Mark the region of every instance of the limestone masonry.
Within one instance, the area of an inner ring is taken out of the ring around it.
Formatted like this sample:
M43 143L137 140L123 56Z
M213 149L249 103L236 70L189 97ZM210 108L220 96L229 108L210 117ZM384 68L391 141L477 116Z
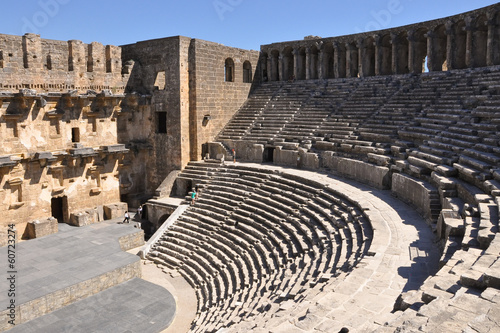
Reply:
M0 36L0 241L5 243L8 226L13 224L20 239L36 238L58 232L59 223L83 226L122 217L124 212L143 204L153 234L170 216L168 228L156 234L141 255L174 275L180 275L196 290L197 306L192 332L338 332L343 325L357 332L500 332L500 241L498 237L500 190L500 3L459 15L400 27L345 36L323 38L310 36L300 40L262 45L260 51L244 50L181 36L151 40L120 46L43 39L38 35ZM188 203L193 187L201 189L197 203L175 211L180 202ZM123 241L136 245L139 235Z

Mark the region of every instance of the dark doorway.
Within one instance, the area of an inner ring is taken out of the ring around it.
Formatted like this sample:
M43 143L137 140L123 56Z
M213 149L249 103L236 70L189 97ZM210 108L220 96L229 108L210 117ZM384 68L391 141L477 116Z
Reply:
M157 112L158 118L158 133L166 134L167 132L167 112Z
M75 128L77 127L73 128L72 129L72 142L76 143L80 142L80 132L79 128Z
M64 221L64 197L59 197L55 198L51 198L51 212L53 217L57 219L59 223L65 222Z
M264 149L263 158L263 162L273 162L273 157L275 148L273 147L268 147Z

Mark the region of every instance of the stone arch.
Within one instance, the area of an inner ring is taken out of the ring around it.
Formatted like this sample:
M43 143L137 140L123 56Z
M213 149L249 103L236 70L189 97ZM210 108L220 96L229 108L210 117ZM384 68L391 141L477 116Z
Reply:
M227 58L225 59L224 74L224 81L227 82L234 82L234 62L232 58Z
M395 70L393 72L396 74L405 74L409 73L409 48L408 33L405 31L397 35L393 41L393 56L395 55L394 60L393 58Z
M379 45L380 49L379 53L381 58L380 61L380 67L379 74L382 75L391 75L392 73L392 55L391 36L388 34L381 37Z
M280 79L285 80L289 80L294 74L294 58L293 51L292 47L288 46L283 50L282 55L282 73L283 77Z
M330 79L335 77L334 66L334 51L332 43L325 43L322 50L323 56L323 65L322 63L323 73L322 78L326 79Z
M426 35L427 31L425 28L421 28L408 34L408 37L411 43L410 48L410 59L409 63L410 67L410 72L415 73L421 73L425 71L426 62L427 58L427 40Z
M243 82L246 83L251 83L252 81L252 66L250 62L248 60L243 63Z
M446 29L443 23L432 30L428 32L428 67L429 71L446 71L448 68L446 60L447 54L447 42Z
M351 43L346 43L346 77L358 77L359 75L359 50L355 42L349 42Z
M307 68L306 59L306 48L304 47L300 47L297 52L297 58L298 56L297 63L297 79L300 80L305 80L306 78L306 66Z
M486 62L487 54L487 46L488 32L487 19L485 15L481 14L474 20L471 27L472 31L471 63L471 67L483 67L487 65L487 60Z
M375 76L375 42L374 38L370 36L361 42L360 48L363 48L362 55L360 60L362 73L360 73L363 77L370 76Z
M319 65L320 67L319 60L319 51L316 45L312 45L309 49L309 56L310 60L309 69L309 78L312 79L318 79L319 77Z
M269 64L270 62L270 67L268 70L269 80L272 81L278 81L280 80L279 65L279 51L277 50L272 50L270 55L270 59Z

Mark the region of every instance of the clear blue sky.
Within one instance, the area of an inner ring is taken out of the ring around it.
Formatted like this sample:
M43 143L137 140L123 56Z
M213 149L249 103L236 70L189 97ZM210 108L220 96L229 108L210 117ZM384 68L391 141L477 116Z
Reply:
M47 39L66 40L77 39L87 43L95 41L105 44L122 45L144 40L180 35L207 40L235 47L258 50L261 44L301 39L308 35L331 37L404 25L449 16L493 4L498 1L478 0L341 0L176 0L123 0L119 1L101 0L22 0L20 1L7 1L3 4L2 17L0 21L0 33L22 35L26 32L34 32Z

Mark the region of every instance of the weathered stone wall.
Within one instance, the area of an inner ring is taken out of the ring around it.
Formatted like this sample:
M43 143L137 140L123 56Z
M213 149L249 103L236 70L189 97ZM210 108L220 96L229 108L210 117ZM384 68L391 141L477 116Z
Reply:
M22 36L16 36L0 34L0 90L16 91L23 88L34 89L40 92L65 92L69 90L77 90L81 92L85 92L90 89L99 91L105 89L109 89L116 93L123 93L129 75L122 75L121 47L109 45L105 46L96 42L85 44L78 40L60 41L41 39L39 35L29 33Z
M151 112L148 121L149 128L143 128L143 133L148 133L147 142L150 147L149 154L142 156L141 163L148 164L150 172L146 172L147 182L147 191L152 192L171 171L182 168L189 160L189 118L188 61L187 56L191 38L177 36L173 37L141 42L123 46L123 59L131 60L135 62L128 85L127 90L151 95ZM141 121L134 121L133 126Z
M234 48L215 43L197 39L193 39L191 43L190 60L191 83L190 88L190 122L192 147L191 148L191 160L199 160L203 158L201 148L203 144L213 140L245 101L247 99L258 64L259 52ZM226 68L227 62L232 63L231 69ZM231 76L227 71L231 71Z
M362 183L368 184L379 189L389 189L391 186L391 174L389 168L375 165L352 159L336 156L331 152L323 152L321 156L321 167L332 170L337 173L348 178L355 179Z
M427 184L423 181L403 174L395 173L392 176L392 186L391 191L400 199L414 206L428 221L432 221L432 200L433 195L436 191L436 189Z

